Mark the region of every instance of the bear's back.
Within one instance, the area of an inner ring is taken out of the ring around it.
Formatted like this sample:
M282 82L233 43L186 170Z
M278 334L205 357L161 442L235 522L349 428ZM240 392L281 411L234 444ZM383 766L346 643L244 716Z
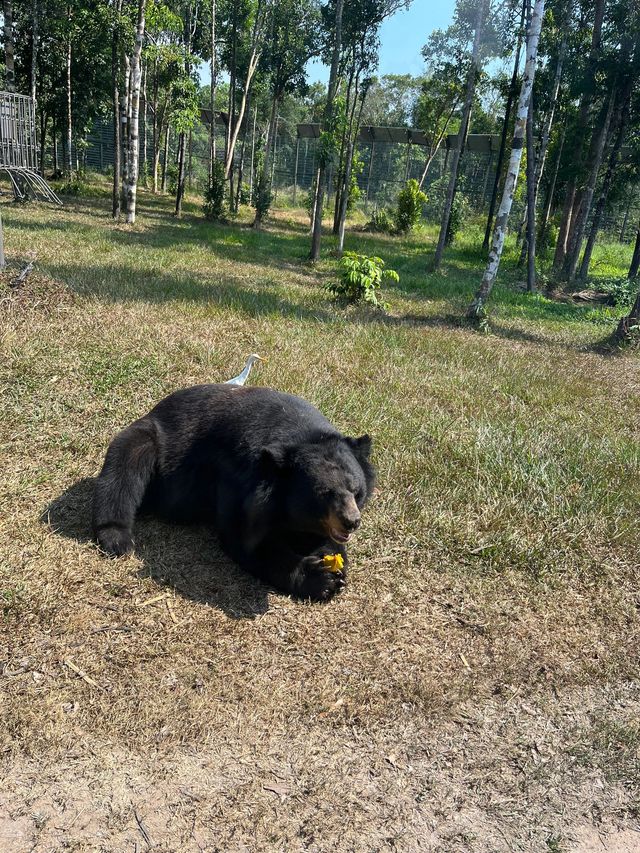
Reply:
M231 453L240 451L245 457L255 457L266 446L275 442L290 443L301 443L321 435L341 435L323 414L311 404L299 397L268 388L235 386L226 384L207 384L192 387L175 392L160 402L148 415L160 426L168 442L191 443L202 440L215 442L219 448L226 447Z

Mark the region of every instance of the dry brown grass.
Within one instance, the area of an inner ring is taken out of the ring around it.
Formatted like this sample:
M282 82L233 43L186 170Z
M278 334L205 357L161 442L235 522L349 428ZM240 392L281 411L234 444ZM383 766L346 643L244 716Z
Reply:
M174 223L161 205L149 200L134 231L111 225L100 202L72 202L62 216L29 208L6 211L8 242L16 256L38 255L33 285L51 298L11 297L2 307L0 554L0 750L0 846L1 850L334 851L419 850L482 853L579 849L588 832L638 829L638 605L637 516L640 474L638 361L631 356L609 360L584 349L596 335L579 313L567 326L502 310L498 325L509 334L484 337L440 322L443 297L406 291L393 294L391 321L359 310L336 311L317 286L329 274L300 262L306 236L284 215L262 236L232 227L209 230L193 217ZM254 380L306 396L346 431L374 435L381 485L353 551L353 569L347 593L327 606L304 605L268 591L230 565L207 530L139 523L136 556L117 561L103 560L89 541L91 483L112 434L175 387L229 377L254 349L269 356ZM404 283L421 268L416 245L408 244L417 265L404 270ZM404 256L388 242L389 266L401 266Z

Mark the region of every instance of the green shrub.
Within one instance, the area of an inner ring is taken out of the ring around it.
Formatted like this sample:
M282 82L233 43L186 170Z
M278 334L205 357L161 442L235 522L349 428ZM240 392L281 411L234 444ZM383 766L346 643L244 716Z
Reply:
M178 179L178 166L174 163L170 163L167 168L167 181L168 191L170 195L175 196L177 195Z
M362 197L362 192L358 184L358 178L362 173L364 169L364 163L359 152L356 149L353 154L352 165L349 186L349 192L347 204L347 212L351 212L355 207L357 203Z
M427 200L426 194L420 190L418 182L414 179L410 179L398 195L395 217L396 228L399 233L405 234L412 230L419 222L422 216L423 207Z
M370 221L364 226L364 230L370 232L391 234L395 232L395 227L393 213L390 209L380 208L375 210Z
M75 172L63 182L59 187L59 194L73 196L82 196L86 194L88 190L88 184L82 171Z
M265 217L269 211L273 200L273 196L270 183L262 166L258 171L253 188L253 197L252 202L254 207L261 218Z
M463 191L464 185L462 179L455 195L450 218L449 226L446 238L446 245L450 245L455 239L463 224L470 214L470 204ZM426 209L427 218L434 222L440 222L448 188L449 180L449 175L445 175L430 184Z
M637 282L625 276L609 277L596 279L592 282L595 290L608 294L613 305L627 309L631 307L637 290Z
M224 175L224 164L218 160L214 160L211 182L204 194L204 201L203 208L205 216L208 220L215 221L222 219L225 212L225 205L224 200L226 183Z
M242 182L240 188L239 203L243 205L251 205L251 190L250 186L246 182Z
M381 306L377 292L381 285L384 278L388 278L394 281L399 281L399 275L393 270L385 269L384 261L377 257L370 257L352 252L345 252L339 263L340 281L329 284L326 288L336 296L344 299L350 303L367 302L377 306Z

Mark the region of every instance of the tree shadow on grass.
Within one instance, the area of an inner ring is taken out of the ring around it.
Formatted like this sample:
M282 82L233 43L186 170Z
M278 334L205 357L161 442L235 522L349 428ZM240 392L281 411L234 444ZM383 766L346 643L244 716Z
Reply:
M203 526L187 526L164 523L149 517L141 517L135 521L135 554L145 563L137 575L150 578L160 586L171 588L185 598L220 609L229 617L235 619L253 618L268 611L268 589L257 580L242 572L223 554L210 530ZM39 519L57 534L81 543L92 542L90 519L95 479L86 477L74 484L48 505Z

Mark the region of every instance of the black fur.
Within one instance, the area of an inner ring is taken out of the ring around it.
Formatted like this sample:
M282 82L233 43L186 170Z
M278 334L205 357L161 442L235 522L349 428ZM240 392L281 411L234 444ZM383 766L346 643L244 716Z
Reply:
M139 508L178 522L205 521L217 528L224 551L242 567L277 588L301 598L327 600L344 585L347 571L345 539L359 525L360 513L373 490L374 472L369 460L371 441L367 435L357 439L342 436L318 410L302 399L270 389L211 384L193 387L174 393L159 403L151 412L122 431L110 445L94 493L93 532L102 550L115 557L133 549L132 527ZM323 567L324 554L342 553L346 566L340 574Z

